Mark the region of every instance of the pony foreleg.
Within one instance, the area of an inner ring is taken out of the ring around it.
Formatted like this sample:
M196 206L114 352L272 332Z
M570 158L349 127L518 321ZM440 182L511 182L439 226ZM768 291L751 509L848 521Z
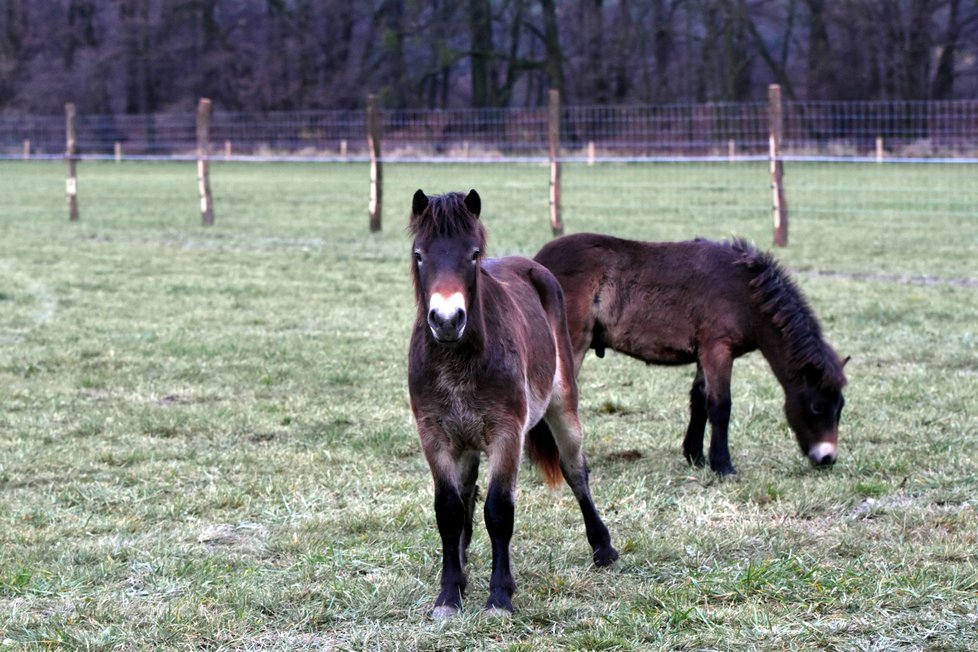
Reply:
M467 550L472 538L473 528L473 520L476 497L478 490L477 484L480 456L479 451L471 451L463 455L461 462L461 496L465 509L462 539L462 561L464 565L467 561Z
M512 574L510 545L514 529L515 495L520 462L523 449L523 433L517 424L511 423L506 427L501 427L491 434L491 438L487 452L489 464L487 493L484 508L484 517L492 548L492 570L489 587L489 596L484 609L490 613L513 613L512 597L516 590L516 585Z
M443 558L442 562L441 591L436 601L432 616L437 619L454 616L460 609L467 582L464 568L462 543L465 515L465 506L456 485L444 480L435 480L435 509L438 528L442 543Z
M731 461L728 445L728 433L731 408L730 381L733 361L728 347L718 344L711 347L706 347L700 356L705 378L706 410L711 427L711 437L709 453L710 467L718 475L730 475L736 473Z
M485 520L492 547L492 571L490 581L490 594L485 606L487 611L500 610L513 613L512 597L516 589L515 581L512 575L510 545L514 528L515 501L512 483L500 478L491 478L489 484L484 511Z
M709 455L711 470L720 475L731 475L737 473L731 462L728 444L728 433L731 408L731 399L728 391L726 395L708 398L707 408L711 425L711 439Z
M704 466L706 461L703 452L703 438L708 417L707 412L707 401L705 391L705 382L701 365L697 364L697 370L690 393L690 419L683 443L683 454L689 464L699 467Z

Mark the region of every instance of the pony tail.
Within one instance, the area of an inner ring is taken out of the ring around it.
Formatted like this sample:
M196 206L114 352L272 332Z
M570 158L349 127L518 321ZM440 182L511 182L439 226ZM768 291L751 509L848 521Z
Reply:
M546 483L552 488L556 488L560 484L562 477L559 452L554 438L547 423L543 419L531 428L526 439L526 448L530 461L540 469Z

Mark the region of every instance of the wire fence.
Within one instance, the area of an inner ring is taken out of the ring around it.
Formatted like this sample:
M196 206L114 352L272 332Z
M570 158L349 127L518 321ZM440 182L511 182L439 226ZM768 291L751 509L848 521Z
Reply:
M449 164L454 179L468 187L510 176L503 184L514 194L514 204L539 217L554 209L553 181L545 169L556 160L564 164L559 204L572 229L586 228L590 214L614 212L624 232L654 213L660 221L656 231L641 232L649 238L679 238L711 232L747 234L761 240L771 229L773 203L778 224L779 182L771 179L774 159L785 165L784 195L796 234L812 243L813 234L842 220L860 223L870 233L882 235L900 227L924 234L932 219L949 219L962 226L966 247L978 242L978 100L901 102L782 102L779 153L772 154L772 105L764 102L636 106L562 106L559 111L559 150L551 157L552 122L547 108L426 111L379 109L381 162L394 164L383 176L394 192L431 176L412 164ZM212 161L281 162L356 164L370 160L364 111L319 111L280 113L239 113L216 110L211 117L208 155ZM197 160L197 115L189 112L145 115L78 115L75 123L77 160ZM66 159L66 121L63 116L0 115L0 159ZM362 166L364 207L372 192L366 166ZM519 166L491 174L481 164ZM78 189L69 172L68 196Z
M561 108L561 158L566 160L623 161L721 159L763 157L769 152L769 108L767 102L622 106L566 106ZM856 158L972 160L978 158L978 100L901 102L784 102L783 156L816 160ZM381 109L382 158L393 162L528 161L545 160L548 154L548 110L508 108L468 110L411 110ZM363 111L325 111L248 113L217 111L212 115L210 156L237 160L362 161L368 157L365 118ZM77 115L77 151L81 158L183 159L196 156L195 114L189 112L141 115ZM60 158L65 150L65 117L0 114L0 158Z

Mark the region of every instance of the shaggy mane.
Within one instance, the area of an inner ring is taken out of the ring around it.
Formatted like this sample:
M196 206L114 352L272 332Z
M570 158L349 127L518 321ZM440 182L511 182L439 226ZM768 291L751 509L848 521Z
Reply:
M840 389L847 383L843 368L843 364L836 353L824 340L820 325L807 302L792 279L771 254L759 250L744 239L737 239L725 244L738 254L737 264L744 266L753 277L750 282L752 300L762 313L770 317L785 339L787 346L787 359L790 367L799 370L811 366L821 374L821 387Z

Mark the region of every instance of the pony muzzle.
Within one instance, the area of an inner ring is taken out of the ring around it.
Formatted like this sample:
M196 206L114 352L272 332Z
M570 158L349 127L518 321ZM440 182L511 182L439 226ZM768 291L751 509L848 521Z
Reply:
M427 317L427 321L432 334L436 341L447 343L460 341L466 327L467 319L464 296L459 291L447 296L440 293L433 293L429 301L429 309Z
M816 466L828 466L834 464L837 458L837 445L835 441L822 441L812 446L808 451L807 455L812 464Z

